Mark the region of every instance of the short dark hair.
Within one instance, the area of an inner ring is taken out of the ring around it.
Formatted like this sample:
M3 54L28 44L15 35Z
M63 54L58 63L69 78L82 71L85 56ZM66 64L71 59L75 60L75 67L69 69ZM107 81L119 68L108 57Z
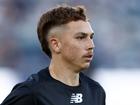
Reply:
M49 31L54 27L61 25L66 24L72 21L76 21L81 20L86 21L85 8L82 6L70 7L72 6L60 6L58 7L53 9L47 12L42 15L38 24L37 31L39 40L41 44L42 48L42 49L50 58L52 57L50 49L48 44L47 37Z

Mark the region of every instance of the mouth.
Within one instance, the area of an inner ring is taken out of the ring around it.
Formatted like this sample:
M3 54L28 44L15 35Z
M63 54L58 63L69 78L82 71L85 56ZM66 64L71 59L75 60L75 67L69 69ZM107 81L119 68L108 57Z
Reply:
M93 59L93 54L86 54L88 55L84 55L84 57L88 63L89 62Z

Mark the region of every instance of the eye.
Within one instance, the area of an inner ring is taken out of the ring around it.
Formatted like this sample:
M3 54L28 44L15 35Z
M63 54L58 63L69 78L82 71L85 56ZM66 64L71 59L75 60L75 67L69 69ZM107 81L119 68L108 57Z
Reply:
M90 39L93 39L93 35L92 36L91 34Z
M79 36L77 37L76 38L76 39L80 39L81 40L85 38L85 36Z

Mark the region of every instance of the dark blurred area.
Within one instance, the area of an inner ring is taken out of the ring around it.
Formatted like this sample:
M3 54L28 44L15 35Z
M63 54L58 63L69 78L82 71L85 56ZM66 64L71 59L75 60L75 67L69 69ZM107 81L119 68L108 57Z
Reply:
M49 65L49 58L42 52L40 44L36 32L37 24L41 15L48 10L58 5L67 4L72 6L79 5L84 5L87 10L87 14L90 20L92 26L95 33L94 39L95 45L95 56L89 69L89 71L86 71L87 75L91 75L95 72L100 68L105 68L104 70L110 71L115 70L113 71L119 70L115 68L124 68L129 71L135 68L140 69L140 34L140 0L129 0L131 1L126 0L0 0L0 73L2 70L6 71L7 69L2 68L8 68L8 70L15 72L19 75L21 80L25 79L31 74L36 72L45 67Z

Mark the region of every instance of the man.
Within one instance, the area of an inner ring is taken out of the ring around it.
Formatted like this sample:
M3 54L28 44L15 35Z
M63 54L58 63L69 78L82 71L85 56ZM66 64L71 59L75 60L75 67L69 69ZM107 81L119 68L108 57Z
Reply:
M37 31L38 35L40 41L44 52L50 57L51 61L49 67L48 67L33 75L26 81L15 86L11 93L4 101L1 105L105 105L105 93L102 87L96 82L84 75L81 71L89 67L89 66L94 54L94 48L93 37L94 33L85 15L85 9L82 7L77 7L61 6L51 10L44 14L42 16L39 22Z

